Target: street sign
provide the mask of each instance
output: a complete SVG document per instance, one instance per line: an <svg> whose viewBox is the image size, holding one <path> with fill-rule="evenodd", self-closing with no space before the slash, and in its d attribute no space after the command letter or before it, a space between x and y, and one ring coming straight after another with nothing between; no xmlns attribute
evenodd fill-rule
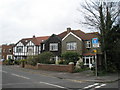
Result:
<svg viewBox="0 0 120 90"><path fill-rule="evenodd" d="M93 47L99 47L99 45L98 38L92 38L92 43Z"/></svg>
<svg viewBox="0 0 120 90"><path fill-rule="evenodd" d="M95 53L98 51L95 49L92 51Z"/></svg>

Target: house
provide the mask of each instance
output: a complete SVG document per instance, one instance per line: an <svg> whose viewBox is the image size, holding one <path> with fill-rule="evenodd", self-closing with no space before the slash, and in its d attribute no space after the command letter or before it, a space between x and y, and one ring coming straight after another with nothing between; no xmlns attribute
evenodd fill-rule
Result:
<svg viewBox="0 0 120 90"><path fill-rule="evenodd" d="M61 44L61 39L58 35L52 34L48 39L41 43L41 53L47 51L49 51L53 53L54 55L54 57L55 59L60 57L61 53L61 47L62 49Z"/></svg>
<svg viewBox="0 0 120 90"><path fill-rule="evenodd" d="M62 53L64 53L70 51L80 53L78 54L83 56L82 60L83 58L84 65L90 66L90 64L94 64L95 62L95 55L96 55L93 51L93 50L97 48L94 48L93 47L92 42L92 38L98 38L98 36L99 36L97 32L93 33L85 33L80 30L71 30L71 28L66 28L68 29L64 32L58 35L59 36L61 37L62 41ZM99 47L96 49L100 50L99 48L101 47Z"/></svg>
<svg viewBox="0 0 120 90"><path fill-rule="evenodd" d="M16 60L21 59L25 59L29 56L32 56L40 54L41 50L41 42L43 42L43 41L48 39L49 37L50 36L37 37L33 36L32 38L24 38L17 42L14 47L13 49L14 59Z"/></svg>
<svg viewBox="0 0 120 90"><path fill-rule="evenodd" d="M100 49L100 45L98 44L97 48L95 47L94 46L92 42L93 38L99 38L99 33L97 32L90 33L86 33L80 30L71 30L71 28L67 28L67 30L57 35L53 34L50 36L37 37L33 36L32 38L25 38L21 39L18 43L16 43L13 49L13 52L15 59L25 59L29 56L37 55L44 52L49 51L53 53L55 57L54 56L55 60L60 59L58 58L62 55L61 54L69 51L76 52L80 55L82 56L82 62L84 62L84 66L85 65L90 67L90 65L95 63L95 61L96 55L99 65L101 62L101 56L102 54ZM97 53L96 53L93 51L97 49Z"/></svg>
<svg viewBox="0 0 120 90"><path fill-rule="evenodd" d="M2 58L2 45L0 45L0 61Z"/></svg>
<svg viewBox="0 0 120 90"><path fill-rule="evenodd" d="M14 44L9 44L11 45L1 45L0 50L1 55L1 59L8 60L9 59L13 59L13 48Z"/></svg>

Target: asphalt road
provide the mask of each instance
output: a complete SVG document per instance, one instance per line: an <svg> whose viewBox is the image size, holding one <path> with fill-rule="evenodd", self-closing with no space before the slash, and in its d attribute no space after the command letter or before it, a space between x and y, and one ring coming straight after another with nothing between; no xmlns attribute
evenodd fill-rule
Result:
<svg viewBox="0 0 120 90"><path fill-rule="evenodd" d="M101 90L103 90L103 88L113 88L118 88L119 84L118 82L108 83L103 83L87 82L77 82L69 80L63 79L58 78L45 75L31 72L30 71L26 71L17 69L13 69L13 66L12 68L9 66L4 66L3 66L1 71L0 69L0 73L2 73L2 88L22 88L20 89L25 88L37 88L41 90L40 88L44 89L45 88L61 90L63 89L66 90L95 90L99 88L102 88ZM107 89L105 89L107 90L109 89ZM111 89L110 89L111 90L113 90ZM114 90L116 89L113 89Z"/></svg>

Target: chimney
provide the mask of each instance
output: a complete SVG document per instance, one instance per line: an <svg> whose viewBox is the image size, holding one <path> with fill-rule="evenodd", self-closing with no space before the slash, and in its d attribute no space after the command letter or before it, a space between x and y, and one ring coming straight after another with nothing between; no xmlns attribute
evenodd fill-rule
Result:
<svg viewBox="0 0 120 90"><path fill-rule="evenodd" d="M71 30L70 26L68 29L67 27L67 32L68 34Z"/></svg>
<svg viewBox="0 0 120 90"><path fill-rule="evenodd" d="M35 38L35 35L33 35L33 38Z"/></svg>

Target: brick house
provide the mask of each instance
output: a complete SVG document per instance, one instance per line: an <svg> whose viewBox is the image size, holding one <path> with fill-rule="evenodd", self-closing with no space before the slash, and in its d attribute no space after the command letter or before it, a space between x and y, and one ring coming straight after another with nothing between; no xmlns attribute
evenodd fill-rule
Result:
<svg viewBox="0 0 120 90"><path fill-rule="evenodd" d="M2 58L2 45L0 45L0 61Z"/></svg>
<svg viewBox="0 0 120 90"><path fill-rule="evenodd" d="M9 59L13 59L13 48L14 44L9 44L11 45L1 45L1 59L8 60Z"/></svg>

